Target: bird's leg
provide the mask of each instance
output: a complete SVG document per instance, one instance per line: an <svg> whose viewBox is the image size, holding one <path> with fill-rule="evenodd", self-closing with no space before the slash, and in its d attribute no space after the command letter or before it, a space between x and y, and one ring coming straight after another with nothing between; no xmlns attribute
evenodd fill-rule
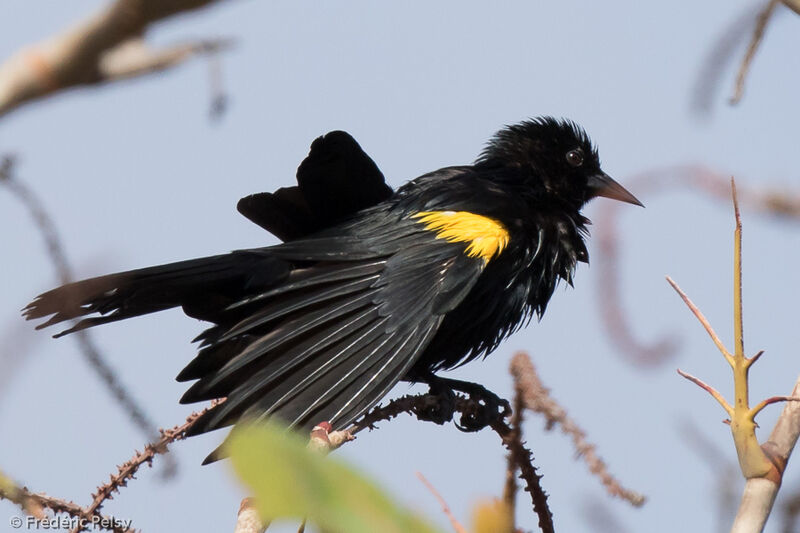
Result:
<svg viewBox="0 0 800 533"><path fill-rule="evenodd" d="M436 395L449 394L450 397L455 398L454 391L462 392L468 395L467 404L463 410L460 420L456 425L460 430L467 432L473 432L484 428L494 420L501 419L511 414L511 408L508 401L499 397L484 387L475 383L440 377L433 374L429 374L419 379L428 384L431 390L430 395ZM452 418L452 412L449 419Z"/></svg>

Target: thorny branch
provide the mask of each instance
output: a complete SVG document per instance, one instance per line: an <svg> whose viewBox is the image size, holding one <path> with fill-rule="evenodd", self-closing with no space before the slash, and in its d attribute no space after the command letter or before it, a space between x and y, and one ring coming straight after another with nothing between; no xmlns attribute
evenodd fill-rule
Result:
<svg viewBox="0 0 800 533"><path fill-rule="evenodd" d="M491 427L500 437L512 457L513 461L521 471L521 477L526 483L526 491L530 493L534 510L539 518L539 526L544 533L552 533L554 530L551 513L547 504L547 496L540 484L541 477L532 463L531 453L522 443L511 427L502 420L496 419L491 423ZM426 408L426 394L421 395L407 395L391 401L385 406L378 406L368 413L347 430L352 436L366 428L374 429L377 422L394 418L403 413L413 414ZM455 410L459 412L470 412L473 408L471 401L460 395L456 395Z"/></svg>
<svg viewBox="0 0 800 533"><path fill-rule="evenodd" d="M101 518L108 524L116 523L99 512L106 501L113 498L113 494L123 487L133 478L143 464L150 466L156 455L167 453L169 444L184 439L187 431L196 421L202 415L219 402L215 402L210 408L192 414L187 418L185 423L168 430L159 430L161 437L155 442L146 445L142 452L137 452L131 459L117 467L117 473L110 475L108 481L100 485L92 496L93 500L88 506L83 507L70 501L52 497L42 493L34 493L7 480L0 473L0 493L0 499L6 499L18 505L26 512L38 517L43 517L42 510L47 508L55 513L64 513L74 517L86 519L89 523L77 526L72 533L78 533L90 525L93 517ZM107 529L120 533L127 531L117 526L109 526Z"/></svg>
<svg viewBox="0 0 800 533"><path fill-rule="evenodd" d="M9 483L0 483L0 499L6 499L18 505L27 513L39 519L45 519L44 509L47 509L58 514L62 513L69 516L85 520L90 523L97 518L98 527L117 533L127 533L131 530L109 525L117 523L113 517L103 515L96 511L91 512L86 508L80 506L71 501L49 496L43 493L34 493L25 487L16 486ZM108 527L101 526L109 523Z"/></svg>
<svg viewBox="0 0 800 533"><path fill-rule="evenodd" d="M142 452L138 452L129 460L117 467L117 473L110 475L109 480L98 487L96 492L92 495L93 499L87 510L90 514L98 512L106 501L113 498L113 494L123 487L127 486L128 481L134 478L138 470L144 465L152 466L152 462L156 455L167 453L169 444L184 439L187 431L198 419L210 409L222 402L214 402L210 407L198 412L192 413L183 424L174 427L168 430L159 429L161 437L157 441L147 444ZM73 533L81 532L82 528L77 528Z"/></svg>
<svg viewBox="0 0 800 533"><path fill-rule="evenodd" d="M0 163L0 184L4 187L25 206L44 240L47 254L53 264L60 283L67 284L75 279L58 231L57 226L45 207L34 191L16 177L14 157L5 156ZM120 381L93 340L89 332L84 329L76 333L76 338L83 355L109 391L133 422L144 434L147 439L158 439L158 432L154 423ZM168 465L168 473L174 472L175 464L171 461Z"/></svg>
<svg viewBox="0 0 800 533"><path fill-rule="evenodd" d="M518 487L516 474L517 470L517 465L514 455L510 453L507 456L506 477L503 494L503 500L512 517L515 517L516 497ZM510 424L512 429L512 433L511 437L516 441L521 441L524 404L522 386L519 380L515 378L514 383L514 396Z"/></svg>
<svg viewBox="0 0 800 533"><path fill-rule="evenodd" d="M160 71L178 64L194 55L213 53L229 45L229 40L209 40L177 45L159 50L150 49L141 38L151 25L165 18L211 5L220 0L116 0L86 20L42 42L26 47L0 65L0 117L26 103L73 87L111 82Z"/></svg>
<svg viewBox="0 0 800 533"><path fill-rule="evenodd" d="M748 358L744 352L743 329L742 277L742 226L735 182L731 179L731 185L735 218L734 243L734 288L733 292L734 338L734 349L733 354L724 346L702 313L669 277L667 279L708 333L732 370L734 379L734 400L731 405L714 388L698 379L679 370L680 374L701 387L714 397L727 412L741 472L746 481L744 493L731 531L735 533L743 533L763 530L780 486L786 465L800 433L800 377L796 383L791 396L777 396L764 400L751 409L749 401L749 370L763 352ZM768 441L760 445L755 434L755 417L766 406L780 401L787 401L786 405Z"/></svg>

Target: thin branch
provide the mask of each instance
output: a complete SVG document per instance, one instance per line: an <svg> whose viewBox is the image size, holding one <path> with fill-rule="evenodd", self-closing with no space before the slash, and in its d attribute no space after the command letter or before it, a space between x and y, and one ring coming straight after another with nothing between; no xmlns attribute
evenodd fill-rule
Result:
<svg viewBox="0 0 800 533"><path fill-rule="evenodd" d="M729 416L733 416L734 409L724 398L718 391L698 378L690 374L684 372L680 369L677 369L678 374L690 381L694 383L707 392L720 404Z"/></svg>
<svg viewBox="0 0 800 533"><path fill-rule="evenodd" d="M737 54L748 34L752 32L753 25L763 7L756 5L748 5L736 18L721 30L703 59L694 81L690 96L690 110L699 115L708 115L711 111L724 79Z"/></svg>
<svg viewBox="0 0 800 533"><path fill-rule="evenodd" d="M729 353L724 345L705 316L686 294L670 276L665 276L668 282L679 295L684 302L704 328L718 349L732 367L734 366L733 355ZM687 376L681 373L685 378Z"/></svg>
<svg viewBox="0 0 800 533"><path fill-rule="evenodd" d="M58 514L65 514L76 519L72 522L89 527L111 531L118 533L127 533L131 531L130 527L131 521L118 519L113 517L100 514L97 510L91 511L87 508L82 507L71 501L50 496L44 493L34 493L25 487L18 486L0 474L0 499L5 499L17 505L32 516L33 520L46 519L42 510L46 509ZM17 517L19 528L25 527L39 529L35 521L29 521L21 517ZM12 522L12 528L16 522Z"/></svg>
<svg viewBox="0 0 800 533"><path fill-rule="evenodd" d="M508 453L507 458L506 477L503 494L503 500L512 518L515 519L516 496L518 489L517 477L516 476L518 466L512 453ZM519 380L515 379L515 388L510 425L512 429L512 433L511 438L517 442L521 443L524 404L522 387Z"/></svg>
<svg viewBox="0 0 800 533"><path fill-rule="evenodd" d="M4 186L28 211L45 243L46 252L55 269L60 283L67 284L75 279L56 224L41 200L32 189L16 177L14 158L7 155L0 164L0 185ZM151 440L158 438L158 432L155 425L147 414L121 382L104 356L97 347L88 331L82 330L77 333L76 338L81 352L91 368L95 371L112 396L128 415L132 422ZM170 460L168 472L174 471L175 463Z"/></svg>
<svg viewBox="0 0 800 533"><path fill-rule="evenodd" d="M417 477L433 495L441 506L444 513L449 520L453 529L457 533L467 533L467 530L464 528L453 514L445 500L432 484L427 480L421 472L416 472Z"/></svg>
<svg viewBox="0 0 800 533"><path fill-rule="evenodd" d="M541 478L532 462L532 453L519 440L515 440L512 435L512 428L500 420L495 420L491 425L492 429L501 437L504 445L511 454L520 471L520 476L526 483L525 490L530 493L534 511L537 515L539 520L538 525L543 533L554 533L554 526L552 514L547 503L547 496L540 483Z"/></svg>
<svg viewBox="0 0 800 533"><path fill-rule="evenodd" d="M800 0L782 0L782 3L787 7L792 10L799 15L800 15Z"/></svg>
<svg viewBox="0 0 800 533"><path fill-rule="evenodd" d="M751 416L754 417L762 410L769 405L790 401L800 401L800 397L782 396L773 396L762 401L751 409Z"/></svg>
<svg viewBox="0 0 800 533"><path fill-rule="evenodd" d="M732 176L730 181L734 211L735 224L734 239L734 337L735 343L734 348L735 360L735 364L740 365L744 365L746 369L749 365L744 354L743 327L743 314L742 309L743 305L742 294L742 223L735 180Z"/></svg>
<svg viewBox="0 0 800 533"><path fill-rule="evenodd" d="M735 105L739 103L743 96L745 82L753 60L758 49L763 39L764 34L769 21L781 0L768 0L767 4L763 7L756 19L756 24L746 53L740 65L736 80L734 93L730 100L730 105Z"/></svg>
<svg viewBox="0 0 800 533"><path fill-rule="evenodd" d="M92 494L93 500L86 510L93 514L99 511L107 500L113 499L113 493L118 492L121 487L127 486L128 481L133 479L138 470L145 464L152 467L152 462L156 455L167 453L169 444L186 438L186 431L204 414L224 400L214 402L210 407L189 415L184 423L167 430L159 429L161 436L158 441L147 444L142 452L138 452L129 460L117 467L117 473L109 476L109 480L98 487L96 492ZM77 528L72 532L76 533L84 529Z"/></svg>
<svg viewBox="0 0 800 533"><path fill-rule="evenodd" d="M551 513L547 504L547 496L540 484L541 478L531 460L531 452L519 440L514 438L512 428L500 419L496 419L489 424L502 440L503 444L513 457L513 461L519 468L521 473L520 477L526 482L526 490L531 496L534 511L539 519L539 526L543 533L552 533L554 529ZM390 420L403 413L413 414L425 410L428 394L408 395L391 401L385 406L378 406L358 420L347 431L351 436L367 428L374 429L377 422L384 420ZM459 412L471 411L475 408L470 400L460 395L456 395L455 410Z"/></svg>

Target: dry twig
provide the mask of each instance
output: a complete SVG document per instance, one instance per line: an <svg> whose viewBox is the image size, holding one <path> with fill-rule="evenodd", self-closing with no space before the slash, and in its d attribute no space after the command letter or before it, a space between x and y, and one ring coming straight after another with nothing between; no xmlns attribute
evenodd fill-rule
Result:
<svg viewBox="0 0 800 533"><path fill-rule="evenodd" d="M184 423L167 430L160 429L161 438L156 442L147 444L142 452L137 451L133 457L118 467L117 473L110 475L109 481L99 486L96 492L92 495L93 499L87 510L91 513L98 512L106 501L113 498L113 493L118 492L121 487L127 486L128 481L134 478L139 468L145 464L152 467L152 462L156 455L167 453L169 444L184 439L187 431L198 419L210 409L222 402L214 402L212 406L201 411L193 413L188 417ZM77 528L75 533L83 529Z"/></svg>
<svg viewBox="0 0 800 533"><path fill-rule="evenodd" d="M510 513L512 519L515 519L516 496L518 488L516 473L517 469L514 454L508 453L507 460L506 477L503 494L503 501ZM510 424L512 431L511 437L516 441L521 441L524 404L522 396L523 394L522 386L516 378L513 383L515 389Z"/></svg>
<svg viewBox="0 0 800 533"><path fill-rule="evenodd" d="M178 64L194 55L214 52L229 44L229 40L213 40L177 45L160 50L153 50L145 45L142 36L149 26L168 17L208 6L219 0L116 0L86 20L44 41L23 49L0 65L0 117L26 103L72 87L105 83L156 72Z"/></svg>
<svg viewBox="0 0 800 533"><path fill-rule="evenodd" d="M759 13L756 19L756 25L745 55L740 65L735 84L734 93L730 100L730 105L736 105L741 101L744 91L745 80L749 71L756 53L762 41L768 23L781 0L769 0Z"/></svg>
<svg viewBox="0 0 800 533"><path fill-rule="evenodd" d="M0 478L4 478L0 484L0 499L5 499L17 505L24 511L39 520L47 519L43 510L47 509L57 514L65 514L79 521L84 521L89 524L98 523L98 528L118 533L127 533L130 529L119 525L123 522L110 516L101 515L97 510L91 512L86 508L80 506L71 501L50 496L44 493L34 493L25 487L16 485L0 474ZM26 524L25 520L20 518L20 526Z"/></svg>
<svg viewBox="0 0 800 533"><path fill-rule="evenodd" d="M451 525L456 533L467 533L467 531L464 527L453 514L446 501L436 489L424 476L421 472L416 472L417 477L433 495L439 503L444 513L450 521Z"/></svg>

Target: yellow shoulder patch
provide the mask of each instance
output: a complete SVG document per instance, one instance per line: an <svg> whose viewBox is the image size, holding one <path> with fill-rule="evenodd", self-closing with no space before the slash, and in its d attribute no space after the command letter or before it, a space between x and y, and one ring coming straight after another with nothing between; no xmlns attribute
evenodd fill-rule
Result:
<svg viewBox="0 0 800 533"><path fill-rule="evenodd" d="M480 257L486 262L502 252L509 242L509 235L506 229L500 222L484 216L465 211L431 211L415 213L412 217L417 219L425 225L426 229L436 232L436 236L449 242L464 242L469 243L466 250L467 255L471 257Z"/></svg>

